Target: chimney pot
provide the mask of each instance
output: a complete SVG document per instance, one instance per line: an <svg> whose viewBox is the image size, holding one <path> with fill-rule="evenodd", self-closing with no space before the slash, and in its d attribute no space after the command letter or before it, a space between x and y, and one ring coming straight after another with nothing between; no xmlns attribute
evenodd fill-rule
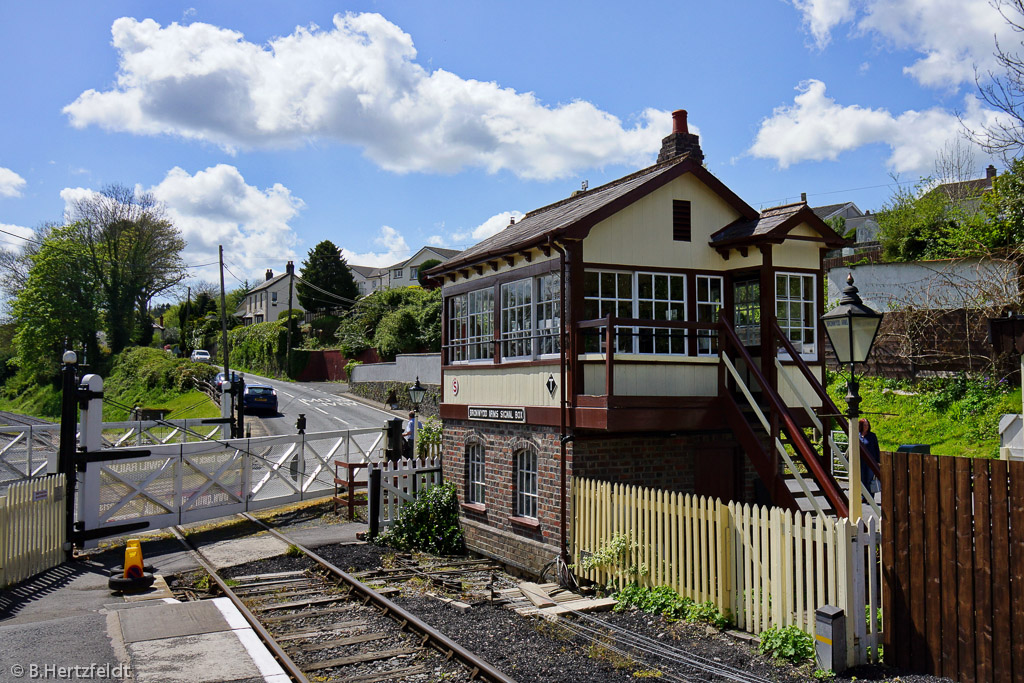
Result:
<svg viewBox="0 0 1024 683"><path fill-rule="evenodd" d="M273 277L273 273L272 269L267 268L265 276L265 281L270 281Z"/></svg>
<svg viewBox="0 0 1024 683"><path fill-rule="evenodd" d="M678 133L687 134L688 132L687 117L687 111L680 109L672 112L673 126L673 133Z"/></svg>
<svg viewBox="0 0 1024 683"><path fill-rule="evenodd" d="M802 192L801 195L801 202L806 203L807 201L807 196L806 192Z"/></svg>
<svg viewBox="0 0 1024 683"><path fill-rule="evenodd" d="M996 168L990 164L986 170L986 179L994 178L996 175Z"/></svg>
<svg viewBox="0 0 1024 683"><path fill-rule="evenodd" d="M509 225L514 225L515 223L515 218L514 216L510 216L510 221Z"/></svg>
<svg viewBox="0 0 1024 683"><path fill-rule="evenodd" d="M286 265L286 273L290 275L294 272L294 266L292 261L288 261Z"/></svg>

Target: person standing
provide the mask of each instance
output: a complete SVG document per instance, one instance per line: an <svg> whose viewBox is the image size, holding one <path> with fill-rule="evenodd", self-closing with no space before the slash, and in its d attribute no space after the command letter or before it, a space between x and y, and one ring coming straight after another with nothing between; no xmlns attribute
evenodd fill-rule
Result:
<svg viewBox="0 0 1024 683"><path fill-rule="evenodd" d="M406 423L405 429L403 433L404 441L404 457L412 459L414 456L414 442L416 432L422 427L422 423L418 420L415 412L410 411L408 415L409 418Z"/></svg>
<svg viewBox="0 0 1024 683"><path fill-rule="evenodd" d="M873 495L880 490L880 483L876 477L873 469L867 461L867 457L871 459L877 467L880 462L880 449L877 437L871 429L870 421L866 418L861 418L858 423L861 454L861 478L864 485Z"/></svg>

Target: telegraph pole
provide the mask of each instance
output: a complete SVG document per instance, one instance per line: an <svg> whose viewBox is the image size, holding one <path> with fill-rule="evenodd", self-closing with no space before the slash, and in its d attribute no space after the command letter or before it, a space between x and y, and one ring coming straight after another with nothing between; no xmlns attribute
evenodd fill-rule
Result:
<svg viewBox="0 0 1024 683"><path fill-rule="evenodd" d="M229 360L225 295L224 272L223 246L219 244L220 278L220 299L223 355L224 373L225 381L230 381L229 368Z"/></svg>
<svg viewBox="0 0 1024 683"><path fill-rule="evenodd" d="M191 287L187 286L187 293L186 310L182 336L183 336L182 343L182 352L188 351L191 352L191 346L188 337L188 332L191 310Z"/></svg>
<svg viewBox="0 0 1024 683"><path fill-rule="evenodd" d="M292 300L294 273L294 265L292 261L288 261L286 267L289 277L288 302L288 320L286 340L287 351L286 360L287 366L286 371L286 375L290 376L291 369L292 349Z"/></svg>

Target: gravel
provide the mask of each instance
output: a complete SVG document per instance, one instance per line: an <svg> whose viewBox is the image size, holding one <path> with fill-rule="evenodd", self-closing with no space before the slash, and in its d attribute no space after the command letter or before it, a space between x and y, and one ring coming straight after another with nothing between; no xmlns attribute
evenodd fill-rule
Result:
<svg viewBox="0 0 1024 683"><path fill-rule="evenodd" d="M704 624L670 623L660 617L636 611L598 613L577 619L561 619L555 623L520 616L510 609L487 602L482 596L450 595L473 604L470 610L462 612L426 593L440 590L420 582L409 582L395 602L427 623L478 654L507 675L521 682L598 683L636 680L649 677L667 681L770 681L782 683L815 680L813 665L797 667L762 656L749 638L717 630ZM349 573L377 569L393 552L372 544L319 546L314 551ZM864 666L832 679L839 682L868 680L907 683L932 683L949 679L901 673L885 666ZM246 563L222 572L227 576L301 569L313 566L309 559L280 556L268 560ZM517 585L518 579L498 572L496 578L498 588Z"/></svg>

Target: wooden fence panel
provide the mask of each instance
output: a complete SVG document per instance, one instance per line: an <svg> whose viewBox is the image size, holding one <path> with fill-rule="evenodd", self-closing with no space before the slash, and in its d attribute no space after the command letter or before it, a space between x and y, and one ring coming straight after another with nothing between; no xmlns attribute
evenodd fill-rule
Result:
<svg viewBox="0 0 1024 683"><path fill-rule="evenodd" d="M65 525L64 474L36 478L11 484L5 497L0 498L0 586L12 584L30 577L35 574L60 564L64 559Z"/></svg>
<svg viewBox="0 0 1024 683"><path fill-rule="evenodd" d="M885 620L885 661L916 672L938 674L963 682L1024 681L1024 463L908 454L883 454L883 512Z"/></svg>

